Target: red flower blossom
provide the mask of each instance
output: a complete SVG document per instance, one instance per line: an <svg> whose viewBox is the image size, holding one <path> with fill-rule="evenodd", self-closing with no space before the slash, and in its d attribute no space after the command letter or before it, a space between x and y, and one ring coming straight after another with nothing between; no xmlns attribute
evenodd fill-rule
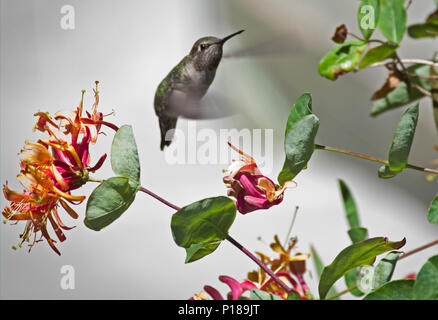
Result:
<svg viewBox="0 0 438 320"><path fill-rule="evenodd" d="M57 112L53 120L48 113L39 112L34 115L38 117L34 130L38 130L49 135L48 139L40 140L36 143L27 141L25 146L20 153L20 163L21 171L18 178L25 190L21 193L9 189L7 181L3 188L4 197L11 203L2 212L3 216L9 221L27 221L19 246L25 241L29 242L32 233L34 237L29 249L37 242L36 235L39 231L56 253L60 254L46 228L48 220L60 242L64 241L66 237L61 229L66 230L72 229L63 224L58 213L59 204L72 218L77 219L78 215L68 204L80 204L86 197L72 195L71 191L77 189L89 180L89 172L94 172L101 167L106 157L105 153L94 166L90 168L89 144L96 142L102 123L116 129L115 125L103 121L103 116L97 109L99 99L98 92L98 82L96 82L95 97L92 113L87 113L86 117L82 117L84 90L79 107L68 116Z"/></svg>
<svg viewBox="0 0 438 320"><path fill-rule="evenodd" d="M228 175L223 178L224 183L229 187L227 194L236 198L236 206L239 212L244 214L261 209L267 209L282 202L285 189L296 182L290 181L285 182L283 186L277 185L270 179L261 173L254 159L229 143L230 147L242 156L240 160L232 162L227 171Z"/></svg>

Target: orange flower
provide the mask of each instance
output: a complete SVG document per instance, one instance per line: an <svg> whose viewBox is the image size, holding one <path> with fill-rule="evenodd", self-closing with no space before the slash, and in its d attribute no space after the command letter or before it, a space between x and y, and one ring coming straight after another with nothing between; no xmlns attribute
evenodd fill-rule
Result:
<svg viewBox="0 0 438 320"><path fill-rule="evenodd" d="M106 153L98 160L95 166L90 167L89 145L96 142L98 134L102 124L117 130L117 126L108 122L103 121L103 116L97 109L99 99L98 92L98 82L96 82L95 101L91 114L87 112L87 117L82 117L84 91L78 108L68 116L58 113L53 120L48 113L39 112L34 115L38 117L34 130L38 130L49 135L47 139L32 142L26 141L24 147L19 154L21 171L17 177L25 190L21 193L9 189L7 181L3 188L4 197L11 203L2 212L4 217L8 220L17 222L24 220L26 224L19 246L24 242L30 242L30 250L36 242L45 238L56 253L60 254L47 230L47 220L50 223L59 241L63 242L66 238L62 230L72 229L64 225L58 214L58 207L61 206L72 218L77 219L78 215L68 203L75 205L81 203L86 197L72 195L71 191L77 189L89 180L89 172L94 172L101 167L106 157ZM41 238L37 239L37 232L41 232Z"/></svg>

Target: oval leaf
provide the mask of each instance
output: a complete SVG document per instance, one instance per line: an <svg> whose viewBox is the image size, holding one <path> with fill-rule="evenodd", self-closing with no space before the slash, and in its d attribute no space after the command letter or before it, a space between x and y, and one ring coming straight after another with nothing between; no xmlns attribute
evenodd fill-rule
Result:
<svg viewBox="0 0 438 320"><path fill-rule="evenodd" d="M173 237L177 245L185 248L189 248L194 245L204 244L224 240L228 235L228 230L231 226L236 216L236 207L233 201L226 197L221 196L219 197L209 198L198 201L182 208L172 216L171 227Z"/></svg>
<svg viewBox="0 0 438 320"><path fill-rule="evenodd" d="M422 24L415 24L408 27L408 35L413 38L419 39L420 38L434 38L438 36L438 25L430 23L424 23Z"/></svg>
<svg viewBox="0 0 438 320"><path fill-rule="evenodd" d="M416 280L408 279L406 280L397 280L389 282L372 292L365 296L363 300L413 300L413 289L415 281Z"/></svg>
<svg viewBox="0 0 438 320"><path fill-rule="evenodd" d="M361 31L365 39L369 39L377 26L379 18L380 12L379 0L362 0L359 6L358 15L358 24Z"/></svg>
<svg viewBox="0 0 438 320"><path fill-rule="evenodd" d="M127 177L113 177L106 180L94 189L88 200L86 208L86 217L84 222L87 227L93 230L98 231L112 223L124 213L135 199L137 188L133 188Z"/></svg>
<svg viewBox="0 0 438 320"><path fill-rule="evenodd" d="M388 42L373 48L368 51L364 56L359 65L359 69L362 69L370 65L384 60L388 58L395 52L398 47L398 45L393 43Z"/></svg>
<svg viewBox="0 0 438 320"><path fill-rule="evenodd" d="M405 0L380 0L380 14L378 23L378 27L387 40L396 43L400 43L403 37L406 27L407 14L404 5Z"/></svg>
<svg viewBox="0 0 438 320"><path fill-rule="evenodd" d="M138 152L137 147L131 126L127 125L123 125L123 126L119 128L114 137L111 148L111 163L113 171L118 175L128 177L130 181L136 183L138 186L140 183L140 166Z"/></svg>
<svg viewBox="0 0 438 320"><path fill-rule="evenodd" d="M338 76L346 73L353 70L360 60L361 56L364 51L366 46L366 42L359 40L349 40L332 48L320 61L318 67L318 71L320 75L325 77L331 80L336 80Z"/></svg>
<svg viewBox="0 0 438 320"><path fill-rule="evenodd" d="M392 143L389 152L388 159L388 163L390 171L395 172L401 171L406 167L410 150L413 140L418 119L419 109L419 102L418 102L408 108L403 114L398 124L394 134Z"/></svg>
<svg viewBox="0 0 438 320"><path fill-rule="evenodd" d="M283 168L278 177L278 180L281 185L285 182L294 178L301 170L305 168L313 153L316 135L319 127L319 119L311 113L295 123L286 136L284 145L286 156L285 162Z"/></svg>
<svg viewBox="0 0 438 320"><path fill-rule="evenodd" d="M438 255L435 255L428 260L422 267L417 275L414 287L414 298L420 300L438 300Z"/></svg>
<svg viewBox="0 0 438 320"><path fill-rule="evenodd" d="M324 299L328 291L335 282L340 278L349 270L358 267L373 264L377 255L381 254L388 251L400 248L406 243L405 239L398 242L390 242L387 238L381 237L377 237L358 242L351 245L341 251L330 265L325 267L322 273L319 284L319 290L320 298Z"/></svg>

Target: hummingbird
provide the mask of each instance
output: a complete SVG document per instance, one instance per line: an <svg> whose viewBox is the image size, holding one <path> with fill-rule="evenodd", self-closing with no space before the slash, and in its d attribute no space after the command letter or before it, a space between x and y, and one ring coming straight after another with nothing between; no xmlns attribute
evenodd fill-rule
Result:
<svg viewBox="0 0 438 320"><path fill-rule="evenodd" d="M154 103L155 112L158 117L161 134L161 140L160 149L163 150L165 146L169 146L173 138L173 131L168 131L176 127L178 117L183 116L189 118L203 118L203 112L200 101L204 96L209 88L215 77L217 68L222 58L223 48L223 44L231 38L245 31L241 30L222 38L209 36L198 39L192 47L190 53L183 58L169 73L159 84L155 94Z"/></svg>

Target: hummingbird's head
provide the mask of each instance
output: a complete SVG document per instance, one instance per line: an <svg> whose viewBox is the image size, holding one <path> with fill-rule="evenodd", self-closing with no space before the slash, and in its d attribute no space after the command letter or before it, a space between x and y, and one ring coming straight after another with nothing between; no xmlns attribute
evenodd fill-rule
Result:
<svg viewBox="0 0 438 320"><path fill-rule="evenodd" d="M222 52L223 44L229 39L233 37L238 34L242 33L245 30L241 30L221 39L214 37L204 37L196 41L191 50L189 55L193 60L195 67L199 70L212 70L216 69L222 57Z"/></svg>

